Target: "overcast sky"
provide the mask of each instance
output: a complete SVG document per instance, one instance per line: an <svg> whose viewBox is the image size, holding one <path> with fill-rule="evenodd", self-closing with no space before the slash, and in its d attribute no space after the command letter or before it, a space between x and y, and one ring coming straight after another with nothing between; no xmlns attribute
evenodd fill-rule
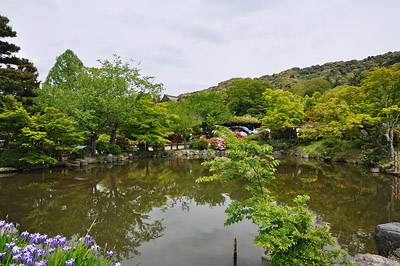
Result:
<svg viewBox="0 0 400 266"><path fill-rule="evenodd" d="M20 56L30 59L38 69L40 80L44 80L57 57L67 49L73 50L86 66L98 66L97 60L112 59L113 54L117 54L125 61L132 59L139 63L142 75L155 76L158 83L163 83L165 88L164 93L175 95L205 89L227 79L238 77L259 77L263 75L277 73L292 67L305 67L328 62L361 59L371 55L376 55L400 50L400 0L202 0L2 0L0 13L10 19L10 24L17 33L18 38L8 39L21 47Z"/></svg>

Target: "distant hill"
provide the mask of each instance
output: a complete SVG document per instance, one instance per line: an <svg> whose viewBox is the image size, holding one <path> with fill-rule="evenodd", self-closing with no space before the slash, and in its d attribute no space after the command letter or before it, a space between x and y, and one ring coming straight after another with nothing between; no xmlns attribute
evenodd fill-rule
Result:
<svg viewBox="0 0 400 266"><path fill-rule="evenodd" d="M315 65L310 67L302 68L295 67L281 72L277 74L269 75L265 75L254 79L267 82L274 86L275 89L289 90L293 86L306 80L310 80L318 77L326 80L330 83L332 88L340 85L351 84L358 84L359 80L362 75L370 72L377 67L389 67L396 63L400 63L400 51L395 52L389 52L382 55L370 56L362 60L340 61L328 63L321 65ZM239 78L234 78L221 82L216 86L205 89L208 91L223 91L228 89L234 80L241 79ZM184 98L195 94L197 92L180 94L178 98Z"/></svg>

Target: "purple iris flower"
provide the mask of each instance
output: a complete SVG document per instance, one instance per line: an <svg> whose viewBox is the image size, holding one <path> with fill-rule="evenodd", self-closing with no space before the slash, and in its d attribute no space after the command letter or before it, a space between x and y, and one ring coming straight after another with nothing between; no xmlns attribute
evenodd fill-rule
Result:
<svg viewBox="0 0 400 266"><path fill-rule="evenodd" d="M4 229L7 230L12 230L10 229L14 228L14 224L12 223L8 223L4 225Z"/></svg>
<svg viewBox="0 0 400 266"><path fill-rule="evenodd" d="M71 266L76 264L74 259L72 257L70 260L66 261L66 266Z"/></svg>
<svg viewBox="0 0 400 266"><path fill-rule="evenodd" d="M45 235L40 235L39 238L42 243L46 243L47 239L48 241L48 237L45 233Z"/></svg>
<svg viewBox="0 0 400 266"><path fill-rule="evenodd" d="M45 259L43 260L39 261L41 262L37 262L36 261L35 266L46 266L46 262L49 261Z"/></svg>
<svg viewBox="0 0 400 266"><path fill-rule="evenodd" d="M15 246L15 243L13 242L9 242L11 243L6 243L5 246L6 246L8 251Z"/></svg>
<svg viewBox="0 0 400 266"><path fill-rule="evenodd" d="M114 255L113 251L109 251L105 253L106 258L107 257L111 257L110 258Z"/></svg>
<svg viewBox="0 0 400 266"><path fill-rule="evenodd" d="M93 253L98 254L99 250L101 249L100 246L99 246L96 244L94 244L89 250L89 252L95 252Z"/></svg>
<svg viewBox="0 0 400 266"><path fill-rule="evenodd" d="M25 231L21 233L20 237L24 239L29 236L29 232Z"/></svg>
<svg viewBox="0 0 400 266"><path fill-rule="evenodd" d="M51 254L57 249L54 248L52 248L48 250L49 254Z"/></svg>
<svg viewBox="0 0 400 266"><path fill-rule="evenodd" d="M20 254L21 252L21 248L17 246L14 246L12 249L11 254L12 252L12 255Z"/></svg>

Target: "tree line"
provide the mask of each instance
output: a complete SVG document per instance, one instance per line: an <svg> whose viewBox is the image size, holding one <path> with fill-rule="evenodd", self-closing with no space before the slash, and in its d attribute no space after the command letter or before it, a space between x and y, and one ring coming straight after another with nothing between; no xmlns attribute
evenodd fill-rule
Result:
<svg viewBox="0 0 400 266"><path fill-rule="evenodd" d="M293 69L289 71L297 81L288 87L279 85L276 81L264 78L257 79L239 78L223 83L223 89L213 89L180 96L180 100L176 102L161 99L163 84L154 82L154 77L142 75L140 70L133 60L125 62L115 54L112 60L98 60L99 67L87 67L72 50L67 50L55 59L55 63L42 85L37 79L37 70L29 60L14 56L21 48L5 40L17 35L8 24L10 20L0 15L0 78L0 163L4 166L22 163L35 164L56 163L63 155L73 153L77 145L88 145L94 155L97 150L108 152L127 151L132 144L145 151L151 146L155 149L161 149L177 135L186 145L189 139L199 134L209 134L219 125L244 117L260 121L265 128L279 132L299 128L299 138L304 142L348 140L360 143L365 155L384 154L386 158L393 159L400 134L398 130L400 83L400 64L396 60L397 53L391 53L380 59L385 65L368 72L353 73L353 79L346 84L337 86L332 80L323 75L315 77L315 73L326 73L326 65L307 69ZM297 73L308 70L310 76L302 79ZM376 65L376 60L366 59L362 65ZM353 62L349 64L343 63L350 70L346 75L350 77L351 67L359 65ZM278 80L279 76L271 76Z"/></svg>

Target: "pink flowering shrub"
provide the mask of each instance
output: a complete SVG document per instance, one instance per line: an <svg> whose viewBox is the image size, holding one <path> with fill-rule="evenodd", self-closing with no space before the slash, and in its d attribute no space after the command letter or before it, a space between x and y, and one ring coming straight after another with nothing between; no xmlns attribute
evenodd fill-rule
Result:
<svg viewBox="0 0 400 266"><path fill-rule="evenodd" d="M226 149L226 144L225 140L221 137L214 137L210 139L210 144L211 148L219 150L221 150L221 151Z"/></svg>
<svg viewBox="0 0 400 266"><path fill-rule="evenodd" d="M240 139L241 138L247 137L247 134L244 132L235 131L233 132L236 137L236 138Z"/></svg>

